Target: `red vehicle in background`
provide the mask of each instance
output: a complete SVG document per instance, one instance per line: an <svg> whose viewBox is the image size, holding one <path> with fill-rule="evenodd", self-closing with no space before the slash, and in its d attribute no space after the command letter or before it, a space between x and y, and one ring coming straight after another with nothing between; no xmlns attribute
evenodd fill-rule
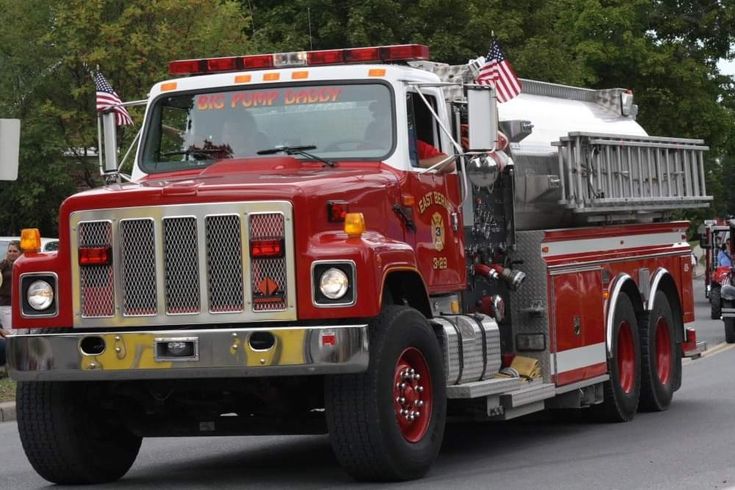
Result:
<svg viewBox="0 0 735 490"><path fill-rule="evenodd" d="M705 272L704 276L705 284L705 296L709 299L711 307L711 319L721 319L722 312L721 286L729 281L732 269L731 266L720 266L718 262L718 253L730 235L730 226L722 219L715 220L705 221L705 226L704 233L701 234L700 245L705 252ZM732 257L732 251L730 253Z"/></svg>

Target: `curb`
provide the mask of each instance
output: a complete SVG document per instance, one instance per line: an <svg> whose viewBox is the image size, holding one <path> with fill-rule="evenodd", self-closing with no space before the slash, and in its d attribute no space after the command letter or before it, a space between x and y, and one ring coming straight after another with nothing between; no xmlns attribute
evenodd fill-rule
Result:
<svg viewBox="0 0 735 490"><path fill-rule="evenodd" d="M0 405L0 422L8 422L16 420L16 406L15 402L2 402Z"/></svg>

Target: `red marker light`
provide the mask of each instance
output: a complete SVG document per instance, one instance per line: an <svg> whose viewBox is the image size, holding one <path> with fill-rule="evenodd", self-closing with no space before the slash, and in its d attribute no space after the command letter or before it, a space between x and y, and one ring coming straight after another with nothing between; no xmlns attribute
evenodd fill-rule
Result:
<svg viewBox="0 0 735 490"><path fill-rule="evenodd" d="M207 60L207 71L212 72L233 71L238 69L242 67L242 63L240 62L240 58L234 57L225 57L221 58L212 58Z"/></svg>
<svg viewBox="0 0 735 490"><path fill-rule="evenodd" d="M327 50L307 52L308 65L323 65L344 63L344 50L340 49L335 50Z"/></svg>
<svg viewBox="0 0 735 490"><path fill-rule="evenodd" d="M206 62L202 63L203 60L194 59L196 60L183 60L173 61L169 63L169 74L174 75L187 75L204 73L206 70Z"/></svg>
<svg viewBox="0 0 735 490"><path fill-rule="evenodd" d="M83 266L106 265L112 264L112 254L111 247L107 246L108 247L87 247L79 249L79 265Z"/></svg>
<svg viewBox="0 0 735 490"><path fill-rule="evenodd" d="M327 204L327 217L329 222L344 222L346 214L349 210L349 207L347 203L342 201L329 201Z"/></svg>
<svg viewBox="0 0 735 490"><path fill-rule="evenodd" d="M335 346L336 344L336 334L332 333L323 333L321 336L321 342L322 346Z"/></svg>
<svg viewBox="0 0 735 490"><path fill-rule="evenodd" d="M255 240L250 242L250 247L251 257L255 258L278 257L282 257L284 253L284 245L283 240Z"/></svg>

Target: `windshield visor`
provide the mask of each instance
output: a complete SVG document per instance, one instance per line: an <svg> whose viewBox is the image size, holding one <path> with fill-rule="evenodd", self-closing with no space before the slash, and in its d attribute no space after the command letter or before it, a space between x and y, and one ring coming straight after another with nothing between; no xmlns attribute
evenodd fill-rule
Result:
<svg viewBox="0 0 735 490"><path fill-rule="evenodd" d="M339 160L383 160L392 152L394 145L394 121L392 95L388 86L379 83L357 84L261 87L244 90L226 90L179 94L160 97L156 100L147 126L141 165L144 172L151 173L205 166L217 160L228 158L257 157L257 152L280 146L314 146L310 153L326 159Z"/></svg>

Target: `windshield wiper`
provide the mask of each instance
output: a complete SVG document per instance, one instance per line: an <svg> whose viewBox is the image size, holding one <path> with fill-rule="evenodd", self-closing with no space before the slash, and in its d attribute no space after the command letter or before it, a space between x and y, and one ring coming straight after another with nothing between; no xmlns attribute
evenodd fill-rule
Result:
<svg viewBox="0 0 735 490"><path fill-rule="evenodd" d="M335 162L323 158L307 152L309 150L315 150L317 147L313 145L291 146L279 145L273 148L257 151L257 155L269 155L279 153L285 153L289 155L300 155L322 162L331 167L335 167Z"/></svg>
<svg viewBox="0 0 735 490"><path fill-rule="evenodd" d="M185 150L173 151L163 153L159 154L163 157L181 155L192 156L195 158L200 157L208 158L212 154L227 152L221 148L190 148Z"/></svg>

